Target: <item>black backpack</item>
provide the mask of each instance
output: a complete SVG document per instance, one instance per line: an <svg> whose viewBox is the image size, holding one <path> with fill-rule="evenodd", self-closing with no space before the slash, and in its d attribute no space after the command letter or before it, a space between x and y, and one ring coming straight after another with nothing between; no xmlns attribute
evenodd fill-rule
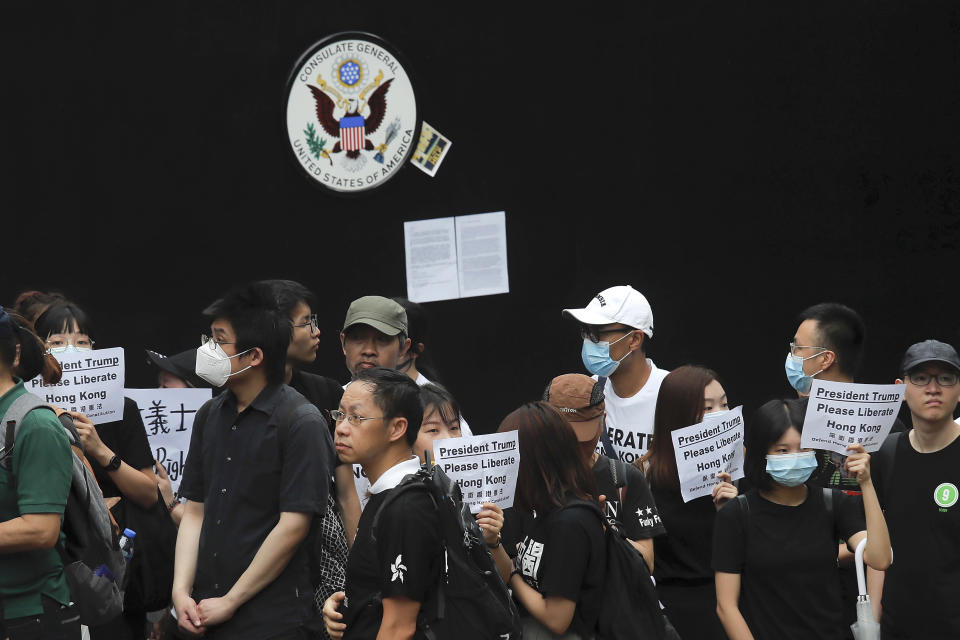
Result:
<svg viewBox="0 0 960 640"><path fill-rule="evenodd" d="M463 503L459 485L445 474L440 467L431 465L429 459L417 473L406 477L387 497L373 516L372 537L376 540L378 524L384 508L399 497L411 491L423 491L430 497L437 509L443 551L436 588L430 592L420 609L417 626L429 640L456 638L460 640L520 639L521 631L518 611L489 551L469 506Z"/></svg>
<svg viewBox="0 0 960 640"><path fill-rule="evenodd" d="M83 457L83 448L72 418L65 413L58 417L70 441L73 464L71 485L62 522L65 543L56 545L64 566L64 574L82 623L89 626L103 624L118 616L123 608L122 588L126 566L115 533L109 512L93 474ZM18 431L24 417L33 410L54 410L35 395L28 393L17 398L3 417L0 432L0 466L12 475L12 456ZM103 564L114 576L97 575L97 570Z"/></svg>
<svg viewBox="0 0 960 640"><path fill-rule="evenodd" d="M649 570L643 556L627 539L615 520L606 517L597 504L583 500L573 500L563 508L582 508L594 513L603 525L606 562L606 571L596 633L599 640L620 640L626 638L637 638L663 640L667 637L667 626Z"/></svg>

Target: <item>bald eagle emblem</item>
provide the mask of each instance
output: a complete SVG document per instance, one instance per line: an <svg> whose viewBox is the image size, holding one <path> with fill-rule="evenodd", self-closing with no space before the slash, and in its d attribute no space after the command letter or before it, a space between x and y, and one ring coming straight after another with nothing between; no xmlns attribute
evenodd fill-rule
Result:
<svg viewBox="0 0 960 640"><path fill-rule="evenodd" d="M381 70L375 79L356 98L343 96L320 75L317 79L318 86L308 85L315 102L317 119L324 131L332 137L339 139L329 151L322 150L320 154L333 164L332 154L344 153L342 167L355 173L367 162L361 151L377 151L381 158L390 139L378 147L366 136L375 133L383 122L387 106L387 95L393 79L389 79L383 82L383 74ZM344 114L339 118L335 117L336 110L341 110ZM348 80L356 76L346 75Z"/></svg>

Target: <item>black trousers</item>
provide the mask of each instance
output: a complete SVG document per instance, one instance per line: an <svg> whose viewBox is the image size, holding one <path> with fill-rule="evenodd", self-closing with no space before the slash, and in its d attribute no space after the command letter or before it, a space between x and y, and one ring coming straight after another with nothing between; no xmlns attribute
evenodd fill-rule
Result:
<svg viewBox="0 0 960 640"><path fill-rule="evenodd" d="M35 616L30 616L7 620L3 622L9 640L79 640L81 636L79 614L75 607L63 605L43 595L43 613Z"/></svg>

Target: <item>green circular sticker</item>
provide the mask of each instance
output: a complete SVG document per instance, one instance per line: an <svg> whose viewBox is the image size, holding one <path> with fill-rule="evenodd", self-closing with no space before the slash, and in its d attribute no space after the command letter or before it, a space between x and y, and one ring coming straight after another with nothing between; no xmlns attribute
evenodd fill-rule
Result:
<svg viewBox="0 0 960 640"><path fill-rule="evenodd" d="M935 489L934 499L938 506L945 508L951 507L958 502L958 490L955 484L949 483L942 483Z"/></svg>

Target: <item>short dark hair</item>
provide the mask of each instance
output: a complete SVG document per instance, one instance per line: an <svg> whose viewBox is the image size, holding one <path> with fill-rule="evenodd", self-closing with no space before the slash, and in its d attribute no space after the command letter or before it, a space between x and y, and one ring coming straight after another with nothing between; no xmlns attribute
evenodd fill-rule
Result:
<svg viewBox="0 0 960 640"><path fill-rule="evenodd" d="M498 432L518 431L519 448L522 452L519 466L515 498L515 504L520 510L533 511L542 514L563 506L569 495L586 500L594 500L597 493L595 478L585 459L575 433L569 422L550 404L541 401L526 404L506 416L498 428Z"/></svg>
<svg viewBox="0 0 960 640"><path fill-rule="evenodd" d="M77 331L93 338L94 336L93 325L88 315L74 303L67 301L53 303L36 318L34 325L37 334L44 342L50 334L71 332L76 324Z"/></svg>
<svg viewBox="0 0 960 640"><path fill-rule="evenodd" d="M757 409L751 420L746 423L744 443L745 448L744 473L751 485L759 489L770 489L774 483L766 471L766 458L769 448L778 441L791 426L801 433L807 406L808 398L771 399Z"/></svg>
<svg viewBox="0 0 960 640"><path fill-rule="evenodd" d="M439 384L429 383L420 387L421 406L425 417L432 409L438 411L442 420L446 423L452 422L453 420L462 421L460 413L460 409L459 405L451 393Z"/></svg>
<svg viewBox="0 0 960 640"><path fill-rule="evenodd" d="M312 311L316 311L317 301L312 292L303 285L293 280L276 279L260 281L258 284L268 287L274 296L277 307L285 316L289 316L300 302L307 304Z"/></svg>
<svg viewBox="0 0 960 640"><path fill-rule="evenodd" d="M292 335L292 324L288 315L280 312L270 287L261 282L255 282L234 289L204 309L203 316L210 322L222 318L229 321L236 336L236 348L238 353L257 347L263 352L264 368L268 383L282 383L285 376L286 354Z"/></svg>
<svg viewBox="0 0 960 640"><path fill-rule="evenodd" d="M841 372L851 377L856 377L861 367L865 335L865 325L860 315L850 307L837 303L820 303L805 309L799 316L800 322L810 319L817 321L817 329L822 345L812 345L827 347L836 354L836 363Z"/></svg>
<svg viewBox="0 0 960 640"><path fill-rule="evenodd" d="M385 421L400 417L406 418L408 424L405 436L408 445L412 447L417 438L423 418L423 409L421 405L420 388L409 376L396 370L382 367L375 367L360 372L354 382L364 382L374 387L373 394L373 401L383 413Z"/></svg>
<svg viewBox="0 0 960 640"><path fill-rule="evenodd" d="M27 320L31 324L52 304L60 302L68 302L62 294L54 292L46 292L34 290L22 292L18 295L14 304L14 310Z"/></svg>

